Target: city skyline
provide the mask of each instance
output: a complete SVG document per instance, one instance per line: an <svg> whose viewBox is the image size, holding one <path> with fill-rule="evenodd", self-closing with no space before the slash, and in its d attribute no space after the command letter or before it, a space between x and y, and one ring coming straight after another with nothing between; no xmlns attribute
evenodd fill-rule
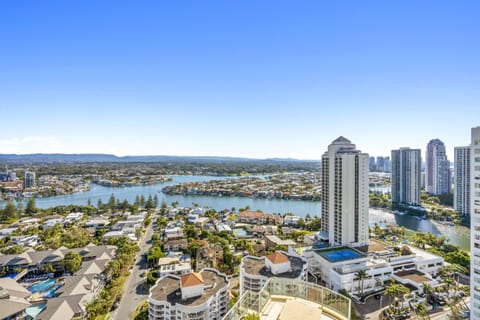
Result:
<svg viewBox="0 0 480 320"><path fill-rule="evenodd" d="M351 3L347 6L330 3L306 2L300 5L274 2L211 3L207 5L193 2L169 4L146 2L141 5L126 5L107 1L92 4L7 2L0 4L0 37L3 42L0 58L0 103L3 118L0 153L106 153L118 155L175 155L273 158L320 159L325 146L338 136L352 137L365 153L375 156L388 156L391 150L406 147L424 149L429 140L438 138L445 142L449 159L453 159L453 147L469 144L469 130L449 130L457 124L467 129L476 125L474 117L480 95L475 85L478 81L480 46L475 40L480 28L475 12L479 5L473 2L455 6L434 2L403 2L398 4L378 2Z"/></svg>

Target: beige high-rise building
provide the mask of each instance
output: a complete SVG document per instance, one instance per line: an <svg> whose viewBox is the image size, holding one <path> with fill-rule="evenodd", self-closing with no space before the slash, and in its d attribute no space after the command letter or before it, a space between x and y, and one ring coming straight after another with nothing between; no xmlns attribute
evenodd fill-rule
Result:
<svg viewBox="0 0 480 320"><path fill-rule="evenodd" d="M362 246L368 244L369 221L368 217L369 211L369 155L356 149L356 146L347 139L343 137L339 137L328 146L328 150L322 157L322 229L321 236L328 241L330 245L347 245Z"/></svg>

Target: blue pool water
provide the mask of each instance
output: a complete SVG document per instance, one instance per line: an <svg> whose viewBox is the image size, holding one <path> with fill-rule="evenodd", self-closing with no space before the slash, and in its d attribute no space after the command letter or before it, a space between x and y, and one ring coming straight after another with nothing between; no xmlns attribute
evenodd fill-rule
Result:
<svg viewBox="0 0 480 320"><path fill-rule="evenodd" d="M55 284L56 283L56 279L49 279L38 283L36 283L29 287L29 291L33 293L39 292L43 292L47 291L52 288Z"/></svg>
<svg viewBox="0 0 480 320"><path fill-rule="evenodd" d="M25 311L27 315L27 318L32 317L29 319L33 319L38 316L38 314L44 310L46 306L46 303L41 303L43 304L35 305L36 306L27 307Z"/></svg>
<svg viewBox="0 0 480 320"><path fill-rule="evenodd" d="M56 291L63 285L55 285L53 288L45 292L44 293L43 297L46 298L53 298L57 296Z"/></svg>
<svg viewBox="0 0 480 320"><path fill-rule="evenodd" d="M325 258L331 262L336 262L354 259L362 257L362 255L358 252L352 249L348 248L340 248L342 249L337 249L330 251L324 251L326 252L318 251L317 253Z"/></svg>

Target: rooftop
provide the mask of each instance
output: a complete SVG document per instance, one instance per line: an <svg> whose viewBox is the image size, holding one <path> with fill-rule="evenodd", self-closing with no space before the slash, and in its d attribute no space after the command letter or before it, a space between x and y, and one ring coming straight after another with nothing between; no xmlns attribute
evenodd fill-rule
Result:
<svg viewBox="0 0 480 320"><path fill-rule="evenodd" d="M316 253L328 261L333 263L362 258L366 256L358 250L348 247L333 247L335 248L319 249L315 250Z"/></svg>
<svg viewBox="0 0 480 320"><path fill-rule="evenodd" d="M426 277L427 276L423 273L419 271L415 270L405 270L407 271L402 271L395 273L395 277L396 276L402 279L407 279L415 282L416 283L421 284L432 281L430 278Z"/></svg>
<svg viewBox="0 0 480 320"><path fill-rule="evenodd" d="M247 273L252 274L261 275L267 277L271 277L275 276L265 265L265 257L245 256L242 260L242 267ZM277 275L286 278L296 279L301 275L305 261L298 257L281 254L290 261L290 271ZM276 255L275 260L280 259L284 259ZM276 263L271 260L273 263Z"/></svg>
<svg viewBox="0 0 480 320"><path fill-rule="evenodd" d="M200 285L204 283L204 281L201 274L196 272L193 272L188 274L180 276L181 282L181 286L184 287L188 287L193 286Z"/></svg>
<svg viewBox="0 0 480 320"><path fill-rule="evenodd" d="M289 260L287 256L279 252L275 252L265 257L269 260L274 264L278 264L282 263L289 262Z"/></svg>
<svg viewBox="0 0 480 320"><path fill-rule="evenodd" d="M180 277L172 275L168 275L158 280L155 286L150 289L150 298L159 301L167 301L171 304L174 305L178 303L183 305L194 306L200 305L204 303L212 296L222 289L229 285L229 283L225 275L222 274L210 269L203 269L200 273L203 280L204 288L203 295L186 299L182 299L181 291L180 287L181 281Z"/></svg>

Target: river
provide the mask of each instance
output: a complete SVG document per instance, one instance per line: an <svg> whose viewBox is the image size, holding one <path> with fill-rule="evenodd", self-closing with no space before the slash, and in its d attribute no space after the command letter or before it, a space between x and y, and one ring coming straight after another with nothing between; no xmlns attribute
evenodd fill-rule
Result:
<svg viewBox="0 0 480 320"><path fill-rule="evenodd" d="M320 216L321 206L320 202L293 200L267 199L239 197L195 196L171 195L165 195L160 191L164 186L191 181L205 181L213 179L223 179L218 177L204 176L173 176L171 181L154 185L127 187L106 187L92 184L90 191L80 193L37 199L36 203L38 208L45 208L68 204L85 205L90 201L95 206L100 198L105 204L112 194L121 201L125 199L132 203L137 195L145 196L158 194L160 204L164 201L168 204L177 201L181 207L191 206L194 202L204 206L208 206L216 210L236 208L237 210L248 206L253 210L261 210L265 212L282 214L290 212L303 217L308 214ZM425 232L431 232L437 235L443 235L453 244L459 245L462 249L469 250L470 240L470 230L462 226L449 226L436 224L429 220L419 220L415 217L407 215L397 215L380 210L370 209L369 219L371 224L386 221L390 224L394 222L408 229Z"/></svg>

